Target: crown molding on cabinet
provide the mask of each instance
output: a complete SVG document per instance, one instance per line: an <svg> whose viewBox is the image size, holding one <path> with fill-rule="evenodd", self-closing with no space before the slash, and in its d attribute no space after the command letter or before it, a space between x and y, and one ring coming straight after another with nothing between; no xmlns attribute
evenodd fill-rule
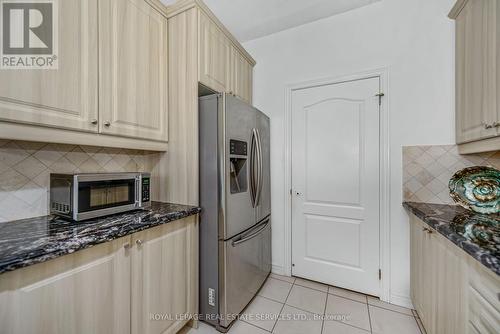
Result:
<svg viewBox="0 0 500 334"><path fill-rule="evenodd" d="M2 139L18 140L40 142L56 143L78 145L84 145L105 147L135 149L153 151L167 151L168 144L164 142L123 137L112 135L108 135L91 132L82 132L71 130L67 130L55 128L5 122L0 122L0 131Z"/></svg>
<svg viewBox="0 0 500 334"><path fill-rule="evenodd" d="M469 0L458 0L453 7L448 15L449 18L452 19L456 19Z"/></svg>
<svg viewBox="0 0 500 334"><path fill-rule="evenodd" d="M168 17L167 10L167 6L166 6L158 0L144 0L148 3L162 14L163 16Z"/></svg>
<svg viewBox="0 0 500 334"><path fill-rule="evenodd" d="M244 48L239 42L222 23L214 14L203 1L199 0L180 0L174 4L167 7L167 18L170 18L190 9L194 7L197 7L205 13L217 26L231 41L232 43L238 50L247 60L252 66L256 66L256 62L253 58Z"/></svg>

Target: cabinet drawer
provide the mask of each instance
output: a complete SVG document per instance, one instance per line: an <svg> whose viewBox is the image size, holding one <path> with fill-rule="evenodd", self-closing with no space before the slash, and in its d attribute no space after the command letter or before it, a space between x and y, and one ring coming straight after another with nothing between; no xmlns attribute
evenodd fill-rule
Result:
<svg viewBox="0 0 500 334"><path fill-rule="evenodd" d="M489 333L493 334L498 332L500 328L500 311L486 299L484 295L472 286L470 286L468 291L469 297L469 333Z"/></svg>
<svg viewBox="0 0 500 334"><path fill-rule="evenodd" d="M500 279L494 277L483 269L479 263L473 263L471 259L469 262L469 290L474 291L477 296L481 296L482 300L490 305L494 309L495 309L499 320L500 318Z"/></svg>

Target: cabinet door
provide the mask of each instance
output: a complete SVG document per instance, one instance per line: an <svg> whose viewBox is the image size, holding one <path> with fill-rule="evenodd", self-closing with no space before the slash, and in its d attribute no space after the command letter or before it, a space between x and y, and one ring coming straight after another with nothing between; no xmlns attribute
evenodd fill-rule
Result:
<svg viewBox="0 0 500 334"><path fill-rule="evenodd" d="M100 129L101 133L161 141L167 141L168 137L167 130L167 94L167 19L156 9L144 0L101 0L99 8L100 88Z"/></svg>
<svg viewBox="0 0 500 334"><path fill-rule="evenodd" d="M436 278L433 274L436 272L436 262L434 261L435 255L435 245L429 233L422 231L423 236L422 243L422 272L421 299L422 297L421 305L422 309L421 316L422 321L426 329L429 334L437 334L435 324L436 318L435 314L436 310L436 306L434 302Z"/></svg>
<svg viewBox="0 0 500 334"><path fill-rule="evenodd" d="M414 216L411 216L410 231L410 274L411 296L412 302L420 317L422 317L422 302L423 280L423 238L424 236L423 227Z"/></svg>
<svg viewBox="0 0 500 334"><path fill-rule="evenodd" d="M500 135L500 94L500 2L493 0L489 0L490 11L490 17L494 19L494 28L493 32L490 36L490 41L494 41L491 50L495 51L495 56L489 59L493 59L496 71L491 71L496 78L496 85L493 90L492 94L495 99L496 105L496 115L497 135Z"/></svg>
<svg viewBox="0 0 500 334"><path fill-rule="evenodd" d="M440 334L465 334L467 324L466 313L467 269L462 257L457 255L457 246L452 243L434 231L430 236L434 252L433 257L435 264L435 270L432 274L435 280L434 284L433 303L435 306L435 329L433 333Z"/></svg>
<svg viewBox="0 0 500 334"><path fill-rule="evenodd" d="M235 80L235 84L234 93L239 97L248 103L252 103L252 80L253 68L251 64L236 50L235 54L234 68L233 68Z"/></svg>
<svg viewBox="0 0 500 334"><path fill-rule="evenodd" d="M183 327L187 321L186 315L194 315L196 311L197 290L197 234L196 217L190 217L182 220L163 225L133 235L132 278L132 333L141 334L175 333Z"/></svg>
<svg viewBox="0 0 500 334"><path fill-rule="evenodd" d="M200 11L199 16L199 81L208 87L219 92L230 92L231 70L230 57L231 51L231 43L228 39L211 20Z"/></svg>
<svg viewBox="0 0 500 334"><path fill-rule="evenodd" d="M65 0L58 2L58 20L59 24L58 35L58 69L48 70L0 70L0 120L33 124L68 129L74 129L91 132L97 132L97 124L92 121L97 120L98 109L97 90L98 77L97 30L97 0Z"/></svg>
<svg viewBox="0 0 500 334"><path fill-rule="evenodd" d="M0 320L2 333L77 334L91 333L102 334L122 334L130 332L130 260L126 246L130 241L130 237L125 237L43 263L3 274L0 280Z"/></svg>
<svg viewBox="0 0 500 334"><path fill-rule="evenodd" d="M496 33L494 25L494 19L490 11L490 7L495 5L496 0L469 0L456 19L456 143L463 143L496 136L498 130L492 125L497 121L496 106L496 91L491 89L495 86L496 77L495 64L496 59L495 40Z"/></svg>

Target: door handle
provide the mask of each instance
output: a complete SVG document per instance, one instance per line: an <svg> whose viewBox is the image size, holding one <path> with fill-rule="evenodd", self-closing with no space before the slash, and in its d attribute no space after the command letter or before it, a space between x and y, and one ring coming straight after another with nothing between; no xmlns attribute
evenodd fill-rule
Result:
<svg viewBox="0 0 500 334"><path fill-rule="evenodd" d="M256 206L256 194L257 190L256 185L256 170L255 166L256 162L257 140L256 130L255 127L252 131L251 145L250 152L250 187L252 206L254 209Z"/></svg>
<svg viewBox="0 0 500 334"><path fill-rule="evenodd" d="M260 134L258 130L256 130L257 146L257 152L258 160L257 158L258 168L257 184L256 188L257 192L256 194L256 198L255 202L257 207L260 203L261 196L263 185L263 171L262 152L262 148Z"/></svg>
<svg viewBox="0 0 500 334"><path fill-rule="evenodd" d="M238 239L231 242L233 243L231 243L233 247L237 245L245 242L256 237L258 235L269 225L270 220L267 220L263 225L263 226L259 228L254 232L247 236L241 237Z"/></svg>

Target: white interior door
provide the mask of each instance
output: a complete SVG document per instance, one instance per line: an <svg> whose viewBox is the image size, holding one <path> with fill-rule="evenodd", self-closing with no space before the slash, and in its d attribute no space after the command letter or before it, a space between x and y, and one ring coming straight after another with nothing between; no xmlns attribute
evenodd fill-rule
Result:
<svg viewBox="0 0 500 334"><path fill-rule="evenodd" d="M325 85L293 91L292 98L292 275L379 296L379 107L379 100L375 95L381 90L379 77Z"/></svg>

